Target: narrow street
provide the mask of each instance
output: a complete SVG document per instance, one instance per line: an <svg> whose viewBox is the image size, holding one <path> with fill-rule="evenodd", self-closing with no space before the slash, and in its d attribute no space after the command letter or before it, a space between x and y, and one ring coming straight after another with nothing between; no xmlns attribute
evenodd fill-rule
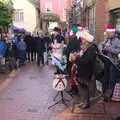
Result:
<svg viewBox="0 0 120 120"><path fill-rule="evenodd" d="M58 104L49 110L48 107L54 103L52 98L56 95L56 91L52 88L53 71L55 71L51 68L47 66L43 67L37 67L37 65L33 63L32 64L28 64L17 72L17 74L9 84L7 88L3 89L0 93L0 119L3 120L110 120L110 115L108 118L108 114L109 108L108 106L112 106L112 102L110 105L107 105L107 109L104 103L98 103L93 105L90 109L77 112L73 114L62 104ZM113 105L114 107L117 112L117 108ZM118 105L118 109L120 107L119 103ZM112 110L114 110L113 107Z"/></svg>

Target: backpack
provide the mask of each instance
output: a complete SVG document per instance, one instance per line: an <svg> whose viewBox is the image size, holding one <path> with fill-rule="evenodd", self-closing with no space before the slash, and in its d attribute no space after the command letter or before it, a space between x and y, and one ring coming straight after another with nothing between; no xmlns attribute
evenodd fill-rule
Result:
<svg viewBox="0 0 120 120"><path fill-rule="evenodd" d="M26 51L26 46L24 42L19 42L17 46L18 50L24 51L25 49Z"/></svg>

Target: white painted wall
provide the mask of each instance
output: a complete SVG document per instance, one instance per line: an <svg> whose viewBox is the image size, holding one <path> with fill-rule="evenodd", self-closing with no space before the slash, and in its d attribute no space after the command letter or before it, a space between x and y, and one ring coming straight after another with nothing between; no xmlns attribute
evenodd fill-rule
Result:
<svg viewBox="0 0 120 120"><path fill-rule="evenodd" d="M14 25L20 28L25 28L27 31L32 32L34 31L37 25L37 13L36 9L32 3L31 3L27 0L13 0L14 9L23 9L24 11L24 21L18 22L14 22L13 20L13 25Z"/></svg>

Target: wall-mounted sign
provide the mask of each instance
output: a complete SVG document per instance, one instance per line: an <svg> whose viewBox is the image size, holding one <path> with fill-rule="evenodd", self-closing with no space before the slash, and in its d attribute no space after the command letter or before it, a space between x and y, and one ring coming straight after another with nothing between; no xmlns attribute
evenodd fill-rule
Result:
<svg viewBox="0 0 120 120"><path fill-rule="evenodd" d="M44 20L55 21L59 21L60 17L58 15L51 13L42 13L42 19Z"/></svg>

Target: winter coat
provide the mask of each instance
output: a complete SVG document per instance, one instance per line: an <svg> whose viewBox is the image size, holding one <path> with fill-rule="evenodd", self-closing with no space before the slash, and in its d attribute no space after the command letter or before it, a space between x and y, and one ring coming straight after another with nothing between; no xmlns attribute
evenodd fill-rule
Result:
<svg viewBox="0 0 120 120"><path fill-rule="evenodd" d="M0 40L0 57L4 57L6 53L7 47L6 43L2 40Z"/></svg>
<svg viewBox="0 0 120 120"><path fill-rule="evenodd" d="M36 37L31 37L30 44L30 50L31 52L35 52L36 50Z"/></svg>
<svg viewBox="0 0 120 120"><path fill-rule="evenodd" d="M67 47L67 50L66 51L68 55L72 52L75 51L79 51L80 49L80 41L76 39L78 38L73 38L70 42Z"/></svg>
<svg viewBox="0 0 120 120"><path fill-rule="evenodd" d="M120 39L119 38L114 36L114 37L107 39L99 44L99 48L101 52L109 57L115 62L116 62L116 57L120 52Z"/></svg>
<svg viewBox="0 0 120 120"><path fill-rule="evenodd" d="M21 51L26 51L26 45L24 41L20 41L17 45L17 49Z"/></svg>
<svg viewBox="0 0 120 120"><path fill-rule="evenodd" d="M95 69L96 55L97 57L96 53L98 52L98 49L96 45L94 44L93 44L89 46L87 50L86 50L82 56L77 58L76 63L78 67L77 73L78 72L77 74L78 82L83 83L85 83L86 84L91 78ZM85 81L78 81L80 80L87 80Z"/></svg>
<svg viewBox="0 0 120 120"><path fill-rule="evenodd" d="M44 38L44 42L46 46L46 50L49 51L51 49L50 46L50 45L52 42L51 38L49 36L45 36Z"/></svg>
<svg viewBox="0 0 120 120"><path fill-rule="evenodd" d="M5 44L7 45L6 56L4 57L13 57L14 56L14 52L12 48L12 44L10 43Z"/></svg>
<svg viewBox="0 0 120 120"><path fill-rule="evenodd" d="M39 53L44 53L45 49L45 46L43 38L37 37L36 40L36 52Z"/></svg>
<svg viewBox="0 0 120 120"><path fill-rule="evenodd" d="M45 36L44 39L44 41L48 46L52 41L49 36Z"/></svg>
<svg viewBox="0 0 120 120"><path fill-rule="evenodd" d="M24 41L20 41L17 46L18 51L17 49L18 55L18 59L23 60L25 61L26 59L26 45Z"/></svg>
<svg viewBox="0 0 120 120"><path fill-rule="evenodd" d="M63 50L63 44L61 43L57 43L55 39L54 43L51 44L52 50L52 56L56 57L57 59L62 60Z"/></svg>
<svg viewBox="0 0 120 120"><path fill-rule="evenodd" d="M26 35L24 39L24 40L26 44L27 50L26 48L27 52L29 52L31 51L31 36L30 35Z"/></svg>
<svg viewBox="0 0 120 120"><path fill-rule="evenodd" d="M18 44L18 40L17 37L13 37L12 39L12 43L17 45Z"/></svg>

